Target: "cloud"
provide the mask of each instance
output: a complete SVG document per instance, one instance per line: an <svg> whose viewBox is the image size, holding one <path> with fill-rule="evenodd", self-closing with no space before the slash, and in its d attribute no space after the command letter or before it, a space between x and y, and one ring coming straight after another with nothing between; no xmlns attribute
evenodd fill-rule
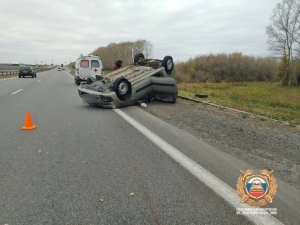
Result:
<svg viewBox="0 0 300 225"><path fill-rule="evenodd" d="M167 55L172 55L174 59L183 61L200 54L240 51L246 54L261 56L268 56L265 28L269 23L269 19L276 4L273 0L260 1L256 0L249 1L245 0L237 1L221 0L164 0L140 1L136 0L120 1L92 0L88 1L78 0L54 1L36 0L5 0L1 2L0 15L0 28L2 32L0 39L0 63L18 61L31 63L36 59L50 63L53 58L55 63L74 61L81 53L87 54L98 48L113 42L135 41L139 39L145 39L153 43L153 57L161 58Z"/></svg>

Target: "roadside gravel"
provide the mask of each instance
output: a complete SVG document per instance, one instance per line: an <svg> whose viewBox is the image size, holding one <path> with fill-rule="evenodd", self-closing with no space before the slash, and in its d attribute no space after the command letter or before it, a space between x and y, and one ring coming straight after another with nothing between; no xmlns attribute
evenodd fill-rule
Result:
<svg viewBox="0 0 300 225"><path fill-rule="evenodd" d="M230 154L260 169L274 169L276 177L299 189L300 189L300 127L291 127L287 125L269 120L265 120L254 116L229 110L190 101L178 98L176 104L170 104L155 102L150 103L147 108L140 107L146 111L183 130L221 150Z"/></svg>

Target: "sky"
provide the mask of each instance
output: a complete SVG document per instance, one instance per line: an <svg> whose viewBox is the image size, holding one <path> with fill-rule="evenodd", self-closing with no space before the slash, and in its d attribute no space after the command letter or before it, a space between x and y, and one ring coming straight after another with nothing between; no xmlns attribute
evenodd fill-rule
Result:
<svg viewBox="0 0 300 225"><path fill-rule="evenodd" d="M104 47L111 43L117 43L129 41L146 40L153 44L152 58L161 59L167 55L172 56L175 62L182 61L204 54L211 54L241 52L245 55L268 57L272 53L268 51L267 38L265 29L270 23L270 18L276 5L280 0L135 0L40 0L1 0L0 9L0 63L6 63L19 62L23 63L54 64L68 63L75 60L82 54L87 55L100 47Z"/></svg>

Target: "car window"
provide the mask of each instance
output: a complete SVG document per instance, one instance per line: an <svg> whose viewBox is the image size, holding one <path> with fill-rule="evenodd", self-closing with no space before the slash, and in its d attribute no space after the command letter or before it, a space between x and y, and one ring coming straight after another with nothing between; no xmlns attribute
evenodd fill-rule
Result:
<svg viewBox="0 0 300 225"><path fill-rule="evenodd" d="M23 66L19 69L30 69L30 67Z"/></svg>
<svg viewBox="0 0 300 225"><path fill-rule="evenodd" d="M84 68L88 68L89 66L89 61L87 60L81 60L80 65L80 66Z"/></svg>
<svg viewBox="0 0 300 225"><path fill-rule="evenodd" d="M96 68L100 67L99 62L98 60L91 60L91 67L98 67Z"/></svg>

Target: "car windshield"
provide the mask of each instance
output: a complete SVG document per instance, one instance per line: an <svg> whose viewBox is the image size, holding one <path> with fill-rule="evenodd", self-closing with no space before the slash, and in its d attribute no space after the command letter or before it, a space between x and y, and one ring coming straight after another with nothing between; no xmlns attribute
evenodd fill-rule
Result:
<svg viewBox="0 0 300 225"><path fill-rule="evenodd" d="M30 69L30 67L28 66L23 66L19 69L26 70Z"/></svg>
<svg viewBox="0 0 300 225"><path fill-rule="evenodd" d="M87 60L81 60L80 65L80 66L84 68L88 68L89 66L89 61Z"/></svg>
<svg viewBox="0 0 300 225"><path fill-rule="evenodd" d="M99 62L98 60L91 60L91 67L98 67L96 68L100 67Z"/></svg>

